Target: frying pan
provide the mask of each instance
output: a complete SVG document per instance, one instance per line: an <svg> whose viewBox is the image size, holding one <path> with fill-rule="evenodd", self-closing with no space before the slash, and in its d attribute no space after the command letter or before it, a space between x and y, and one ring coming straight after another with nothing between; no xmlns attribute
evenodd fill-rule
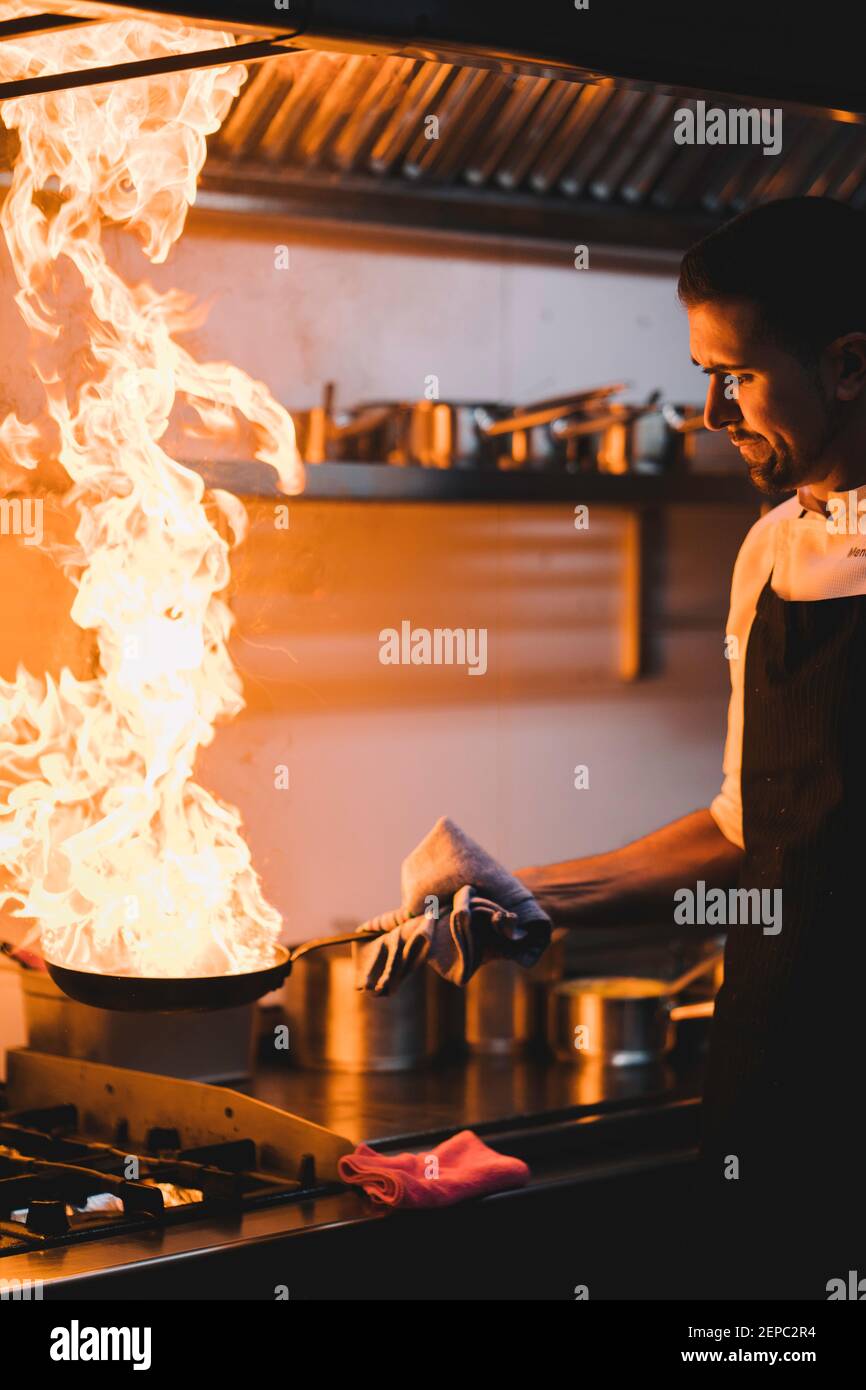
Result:
<svg viewBox="0 0 866 1390"><path fill-rule="evenodd" d="M106 974L75 969L46 960L45 964L52 979L67 996L79 1002L102 1009L126 1012L203 1012L234 1007L251 1002L280 987L289 975L295 962L306 954L328 947L357 942L382 933L383 929L375 932L341 934L309 940L290 950L281 946L274 947L274 960L268 966L244 973L197 977L148 977Z"/></svg>

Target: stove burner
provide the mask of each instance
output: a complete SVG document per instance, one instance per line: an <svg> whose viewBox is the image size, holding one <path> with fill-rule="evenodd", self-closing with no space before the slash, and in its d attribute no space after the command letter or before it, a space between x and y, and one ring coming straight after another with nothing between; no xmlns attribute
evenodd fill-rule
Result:
<svg viewBox="0 0 866 1390"><path fill-rule="evenodd" d="M149 1248L146 1235L198 1222L206 1229L224 1228L224 1240L243 1227L247 1213L339 1192L337 1161L354 1147L348 1138L234 1089L20 1048L8 1050L5 1104L0 1092L0 1258L90 1242L125 1236L124 1246Z"/></svg>
<svg viewBox="0 0 866 1390"><path fill-rule="evenodd" d="M297 1180L259 1169L257 1145L246 1137L184 1149L177 1129L150 1129L143 1147L125 1148L120 1134L115 1145L81 1137L78 1109L70 1103L0 1113L0 1256L170 1225L217 1213L222 1217L251 1208L314 1196L335 1190L335 1185L318 1183L314 1154L301 1155Z"/></svg>

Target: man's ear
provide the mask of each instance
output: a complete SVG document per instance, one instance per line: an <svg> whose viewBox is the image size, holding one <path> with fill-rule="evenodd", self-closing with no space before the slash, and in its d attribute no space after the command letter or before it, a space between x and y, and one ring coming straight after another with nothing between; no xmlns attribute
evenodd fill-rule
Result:
<svg viewBox="0 0 866 1390"><path fill-rule="evenodd" d="M866 390L866 333L857 332L841 336L828 346L835 372L836 380L835 393L838 400L855 400Z"/></svg>

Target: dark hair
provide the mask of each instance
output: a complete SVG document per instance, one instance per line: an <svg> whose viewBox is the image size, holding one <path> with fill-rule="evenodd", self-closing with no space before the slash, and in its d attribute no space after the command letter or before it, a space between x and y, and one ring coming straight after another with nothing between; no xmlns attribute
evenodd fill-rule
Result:
<svg viewBox="0 0 866 1390"><path fill-rule="evenodd" d="M866 214L830 198L802 197L768 202L740 214L690 248L682 258L677 295L685 307L737 298L752 303L759 311L761 331L776 344L806 362L815 362L826 344L846 333L866 330Z"/></svg>

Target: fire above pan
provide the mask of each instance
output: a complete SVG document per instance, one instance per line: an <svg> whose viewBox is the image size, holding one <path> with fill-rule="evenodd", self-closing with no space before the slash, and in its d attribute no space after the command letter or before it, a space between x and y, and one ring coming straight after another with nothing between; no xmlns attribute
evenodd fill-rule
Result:
<svg viewBox="0 0 866 1390"><path fill-rule="evenodd" d="M177 453L189 432L218 441L244 422L253 432L259 466L273 468L285 495L301 492L305 480L291 418L264 385L230 362L200 362L180 340L192 306L170 291L126 281L110 259L104 228L114 223L136 239L144 260L160 264L182 232L206 150L206 134L217 128L245 79L229 34L125 18L119 24L56 28L50 35L17 34L0 44L0 78L48 75L67 64L85 69L98 59L158 58L221 42L226 61L214 71L158 72L139 82L69 90L60 101L40 92L7 101L3 115L19 144L0 220L18 293L14 301L28 331L33 384L47 383L38 414L24 422L10 409L3 424L4 461L24 480L45 463L65 475L76 543L59 558L72 589L71 620L93 643L93 659L84 674L18 665L13 679L0 683L5 767L0 903L37 926L43 957L74 972L102 971L104 977L254 978L261 960L286 963L277 946L283 917L267 899L245 839L241 813L194 779L198 752L212 741L216 724L237 716L244 707L243 686L228 647L233 620L226 598L232 549L248 529L243 503L217 490L206 495L202 479L171 454L170 422ZM0 18L15 24L20 0L0 0ZM62 190L61 198L42 197L52 184Z"/></svg>

